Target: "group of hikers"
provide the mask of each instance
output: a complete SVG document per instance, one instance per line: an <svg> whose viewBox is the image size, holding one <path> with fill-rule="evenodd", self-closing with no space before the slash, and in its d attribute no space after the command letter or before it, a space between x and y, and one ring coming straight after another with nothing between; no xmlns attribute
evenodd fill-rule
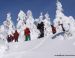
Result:
<svg viewBox="0 0 75 58"><path fill-rule="evenodd" d="M16 42L18 42L19 34L17 30L15 30L15 34L14 32L12 36L11 34L7 36L7 40L8 42L12 42L14 40ZM30 37L30 32L29 28L27 28L24 30L25 40L26 41L31 40Z"/></svg>
<svg viewBox="0 0 75 58"><path fill-rule="evenodd" d="M12 35L8 35L7 40L8 42L12 42L11 41L15 40L15 42L19 42L18 41L19 34L17 30L15 30L15 34L14 32L12 37ZM40 38L44 37L44 23L42 22L40 23L38 23L37 28L40 32L40 35L37 37ZM24 31L25 41L27 41L31 40L30 32L31 34L31 32L29 28L28 27L24 29ZM52 33L55 34L56 32L56 27L53 26L55 25L51 25ZM63 31L65 31L64 27L63 29L63 24L58 24L61 25Z"/></svg>

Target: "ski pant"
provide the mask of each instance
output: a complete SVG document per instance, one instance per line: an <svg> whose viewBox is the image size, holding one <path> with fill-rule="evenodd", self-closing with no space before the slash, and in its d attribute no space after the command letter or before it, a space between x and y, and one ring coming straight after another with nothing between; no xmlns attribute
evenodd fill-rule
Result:
<svg viewBox="0 0 75 58"><path fill-rule="evenodd" d="M31 40L30 37L30 35L28 35L25 37L25 41L27 41Z"/></svg>
<svg viewBox="0 0 75 58"><path fill-rule="evenodd" d="M44 29L38 29L40 30L40 34L39 38L40 38L44 37Z"/></svg>

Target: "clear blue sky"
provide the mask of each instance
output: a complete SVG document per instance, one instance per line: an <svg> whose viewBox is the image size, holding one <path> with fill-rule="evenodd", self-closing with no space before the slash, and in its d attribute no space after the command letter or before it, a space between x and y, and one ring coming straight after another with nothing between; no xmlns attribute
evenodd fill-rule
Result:
<svg viewBox="0 0 75 58"><path fill-rule="evenodd" d="M51 18L52 21L55 17L56 4L56 0L0 0L0 26L2 23L6 18L6 14L9 12L11 12L12 15L12 19L16 25L17 20L16 22L17 16L17 15L20 9L21 9L25 12L27 12L27 10L31 10L33 14L34 18L40 17L39 16L41 11L42 12L44 13L48 12ZM61 4L62 3L65 15L70 16L71 14L74 18L75 16L75 0L61 0Z"/></svg>

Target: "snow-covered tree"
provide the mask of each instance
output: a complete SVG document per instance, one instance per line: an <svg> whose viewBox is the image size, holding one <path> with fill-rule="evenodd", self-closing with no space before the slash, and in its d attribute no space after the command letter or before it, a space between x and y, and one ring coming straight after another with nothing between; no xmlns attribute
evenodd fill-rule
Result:
<svg viewBox="0 0 75 58"><path fill-rule="evenodd" d="M68 37L74 37L75 36L74 32L75 34L75 21L73 17L71 16L69 16L67 20L65 20L63 24L65 29L66 29L66 34L64 34Z"/></svg>
<svg viewBox="0 0 75 58"><path fill-rule="evenodd" d="M4 20L4 24L5 28L8 32L7 32L9 36L10 34L13 35L13 34L15 30L14 31L15 27L11 19L11 14L9 13L7 13L7 17L5 22Z"/></svg>
<svg viewBox="0 0 75 58"><path fill-rule="evenodd" d="M3 22L3 25L0 26L0 31L1 29L0 34L0 38L7 41L7 35L13 35L15 27L11 19L11 14L9 12L7 15L6 21Z"/></svg>
<svg viewBox="0 0 75 58"><path fill-rule="evenodd" d="M26 15L21 9L20 12L19 12L17 21L21 20L26 21Z"/></svg>
<svg viewBox="0 0 75 58"><path fill-rule="evenodd" d="M39 32L35 24L34 25L34 20L31 10L28 10L27 13L27 17L26 24L27 26L30 30L31 40L36 39L38 36Z"/></svg>
<svg viewBox="0 0 75 58"><path fill-rule="evenodd" d="M51 27L51 23L50 18L48 13L45 14L44 24L44 28L45 36L52 34Z"/></svg>
<svg viewBox="0 0 75 58"><path fill-rule="evenodd" d="M38 23L44 22L43 21L43 17L44 17L42 12L41 11L39 18L35 19L34 22L37 27Z"/></svg>
<svg viewBox="0 0 75 58"><path fill-rule="evenodd" d="M64 17L62 5L59 0L57 0L56 7L56 18L54 20L54 26L56 27L57 31L57 32L61 32L62 30L62 29L61 25L58 24L63 24L63 17Z"/></svg>
<svg viewBox="0 0 75 58"><path fill-rule="evenodd" d="M69 37L70 36L71 38L72 34L73 32L74 34L74 30L75 28L74 27L75 23L73 22L75 22L74 18L70 16L71 17L69 17L65 15L64 16L62 5L59 0L57 0L57 4L56 2L57 7L56 10L57 8L56 13L56 18L54 20L54 25L56 28L57 32L59 32L63 31L61 25L59 24L63 24L63 26L65 30L65 37Z"/></svg>
<svg viewBox="0 0 75 58"><path fill-rule="evenodd" d="M26 15L21 9L20 12L19 12L17 21L18 21L17 25L16 25L18 33L20 34L19 39L19 41L24 41L25 37L24 36L24 30L26 26L25 22L26 24Z"/></svg>
<svg viewBox="0 0 75 58"><path fill-rule="evenodd" d="M29 9L27 12L27 18L26 25L30 26L32 24L33 26L34 20L34 19L32 15L32 13ZM32 28L33 28L33 27L32 26Z"/></svg>
<svg viewBox="0 0 75 58"><path fill-rule="evenodd" d="M39 23L43 21L43 17L44 17L42 12L41 11L39 18Z"/></svg>
<svg viewBox="0 0 75 58"><path fill-rule="evenodd" d="M26 21L26 15L21 9L20 12L19 11L17 22L18 20L17 27L19 33L21 31L24 30L25 26L24 28Z"/></svg>

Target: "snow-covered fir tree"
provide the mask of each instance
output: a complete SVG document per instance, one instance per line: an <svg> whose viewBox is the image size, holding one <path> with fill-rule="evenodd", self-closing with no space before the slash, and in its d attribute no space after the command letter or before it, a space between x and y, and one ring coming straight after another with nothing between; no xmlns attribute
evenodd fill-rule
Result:
<svg viewBox="0 0 75 58"><path fill-rule="evenodd" d="M36 39L38 38L39 32L39 31L34 23L34 19L31 11L29 9L27 12L27 16L26 25L30 30L30 32L31 40Z"/></svg>
<svg viewBox="0 0 75 58"><path fill-rule="evenodd" d="M39 23L43 22L44 18L43 13L41 11L39 18Z"/></svg>
<svg viewBox="0 0 75 58"><path fill-rule="evenodd" d="M15 27L13 23L11 18L11 14L9 13L7 13L7 17L5 22L4 20L4 24L5 28L6 29L9 36L12 35L13 36L14 31L15 33Z"/></svg>
<svg viewBox="0 0 75 58"><path fill-rule="evenodd" d="M26 15L21 9L20 12L19 12L17 21L22 20L25 22L26 22Z"/></svg>
<svg viewBox="0 0 75 58"><path fill-rule="evenodd" d="M26 15L21 9L18 15L18 19L17 20L18 22L16 26L18 30L18 32L19 32L23 31L25 27Z"/></svg>
<svg viewBox="0 0 75 58"><path fill-rule="evenodd" d="M75 26L74 28L75 22L74 24L75 21L73 17L71 16L69 16L69 17L64 14L63 11L62 5L59 0L57 0L57 4L56 2L57 7L56 10L57 8L56 13L56 18L54 20L54 26L55 26L58 33L63 31L62 28L62 26L59 24L63 24L63 29L64 27L65 33L65 37L68 38L66 37L71 37L74 33ZM72 35L72 33L73 33L73 34Z"/></svg>
<svg viewBox="0 0 75 58"><path fill-rule="evenodd" d="M51 24L51 21L48 13L45 14L44 25L44 30L45 34L43 35L48 36L52 34Z"/></svg>
<svg viewBox="0 0 75 58"><path fill-rule="evenodd" d="M63 15L64 17L62 5L59 1L60 0L57 0L56 7L56 16L54 20L54 25L56 28L57 32L61 32L62 30L62 29L61 25L58 24L63 24Z"/></svg>
<svg viewBox="0 0 75 58"><path fill-rule="evenodd" d="M42 12L41 11L39 18L38 18L34 20L35 25L37 26L39 23L44 22L44 17Z"/></svg>
<svg viewBox="0 0 75 58"><path fill-rule="evenodd" d="M19 37L19 41L24 41L25 37L24 34L24 30L26 27L26 23L25 25L26 21L26 15L21 9L18 15L18 19L17 20L18 22L16 26L18 28L16 28L19 34L20 34ZM21 40L21 38L22 38L22 39Z"/></svg>

